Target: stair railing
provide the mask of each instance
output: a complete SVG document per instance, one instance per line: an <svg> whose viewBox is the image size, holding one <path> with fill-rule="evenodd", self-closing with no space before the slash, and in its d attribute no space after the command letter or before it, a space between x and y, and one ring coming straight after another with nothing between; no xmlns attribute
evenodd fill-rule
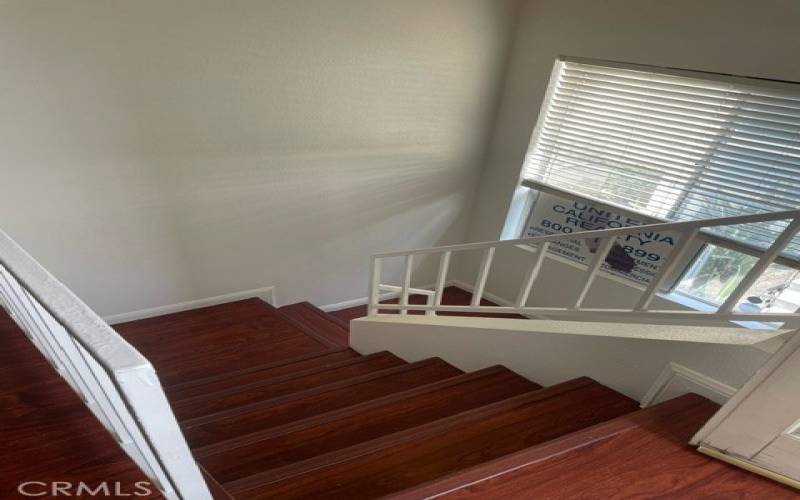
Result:
<svg viewBox="0 0 800 500"><path fill-rule="evenodd" d="M86 405L151 481L169 499L204 500L213 498L182 434L151 363L117 333L85 304L4 233L0 230L0 303L33 344L82 399Z"/></svg>
<svg viewBox="0 0 800 500"><path fill-rule="evenodd" d="M371 257L368 314L372 317L382 311L397 312L404 316L410 311L422 311L429 315L445 312L460 313L518 314L532 318L548 318L577 321L619 321L633 323L670 320L739 321L783 322L800 319L800 313L742 312L734 309L750 288L773 262L777 259L800 229L800 209L777 212L679 222L663 223L514 239L434 247L376 254ZM651 302L704 228L789 220L788 224L778 237L760 256L735 289L716 311L656 310L651 308ZM631 308L586 308L584 302L617 238L648 231L677 233L677 243L664 263L649 282L636 304ZM598 240L598 246L588 264L582 286L571 305L567 307L531 307L526 305L545 261L549 246L559 241ZM496 249L503 247L517 247L530 250L533 256L513 306L481 305L487 280L490 274ZM470 305L443 305L442 300L451 258L457 252L482 251L482 258L473 287ZM432 290L415 288L410 285L415 258L439 254L438 274ZM385 259L403 257L405 261L400 286L381 284L382 263ZM398 304L380 303L381 295L384 291L395 291L399 296ZM426 304L410 304L409 296L423 292L427 297Z"/></svg>

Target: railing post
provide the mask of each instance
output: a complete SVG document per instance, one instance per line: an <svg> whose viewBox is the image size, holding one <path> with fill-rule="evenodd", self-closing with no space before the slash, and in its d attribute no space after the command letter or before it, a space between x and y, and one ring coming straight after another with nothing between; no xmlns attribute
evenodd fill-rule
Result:
<svg viewBox="0 0 800 500"><path fill-rule="evenodd" d="M633 309L636 311L641 311L646 310L665 279L674 271L677 265L682 259L689 247L691 242L693 242L699 231L699 228L694 228L689 231L681 234L681 240L670 256L667 265L663 264L656 275L651 280L647 288Z"/></svg>
<svg viewBox="0 0 800 500"><path fill-rule="evenodd" d="M446 281L446 276L448 271L451 255L451 251L446 251L441 254L437 278L434 290L435 293L433 297L432 306L437 307L441 305ZM436 315L436 309L432 309L427 312L428 315Z"/></svg>
<svg viewBox="0 0 800 500"><path fill-rule="evenodd" d="M495 251L495 246L490 246L484 251L479 272L473 291L471 303L471 306L476 307L480 306L486 283Z"/></svg>
<svg viewBox="0 0 800 500"><path fill-rule="evenodd" d="M786 247L800 230L800 218L794 218L786 228L776 239L773 243L758 260L748 272L736 288L719 308L717 312L724 313L732 312L735 307L744 295L763 273L774 261Z"/></svg>
<svg viewBox="0 0 800 500"><path fill-rule="evenodd" d="M411 285L411 281L413 269L413 254L408 254L406 257L405 265L401 289L399 304L401 305L400 314L405 316L408 312L409 296L409 289Z"/></svg>
<svg viewBox="0 0 800 500"><path fill-rule="evenodd" d="M547 253L549 246L549 242L544 242L539 245L538 252L535 259L532 263L526 274L520 289L515 305L518 308L523 308L527 303L532 287L538 276Z"/></svg>
<svg viewBox="0 0 800 500"><path fill-rule="evenodd" d="M579 309L582 305L595 278L606 258L616 240L616 237L612 236L604 239L602 244L596 252L593 260L588 269L588 274L583 286L573 307L573 309Z"/></svg>
<svg viewBox="0 0 800 500"><path fill-rule="evenodd" d="M380 291L381 269L382 262L380 258L374 256L371 257L370 268L369 298L368 309L368 316L375 316L378 312L378 306L380 299Z"/></svg>

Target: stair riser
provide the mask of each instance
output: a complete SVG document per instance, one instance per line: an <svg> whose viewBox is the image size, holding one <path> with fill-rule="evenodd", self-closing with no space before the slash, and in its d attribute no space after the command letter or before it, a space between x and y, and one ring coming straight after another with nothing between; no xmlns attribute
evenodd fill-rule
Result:
<svg viewBox="0 0 800 500"><path fill-rule="evenodd" d="M405 365L404 361L394 355L384 353L367 357L350 359L337 363L332 367L323 367L293 375L287 375L278 380L270 379L260 382L256 382L240 387L236 387L198 397L173 405L173 409L179 421L219 412L236 407L283 396L337 381L383 370L396 366Z"/></svg>
<svg viewBox="0 0 800 500"><path fill-rule="evenodd" d="M636 403L596 383L591 383L560 393L554 388L549 389L554 396L540 399L530 396L521 396L480 409L436 422L331 454L318 456L311 460L224 484L239 498L291 498L332 496L367 498L376 498L472 465L484 462L636 410Z"/></svg>
<svg viewBox="0 0 800 500"><path fill-rule="evenodd" d="M307 396L302 393L288 397L286 401L278 400L265 404L239 410L234 415L203 417L203 423L185 422L184 434L193 448L205 446L231 438L284 424L365 401L459 375L461 371L443 362L416 364L384 370L391 373L384 375L380 372L357 378L363 382L347 381L311 391Z"/></svg>
<svg viewBox="0 0 800 500"><path fill-rule="evenodd" d="M537 389L539 387L508 370L463 384L400 401L314 427L264 440L226 452L201 458L201 462L222 482L228 482L259 472L307 459L320 454L343 448L388 434L400 431Z"/></svg>
<svg viewBox="0 0 800 500"><path fill-rule="evenodd" d="M168 391L169 400L174 403L194 397L205 395L209 393L228 389L259 381L291 374L310 369L327 366L350 359L356 359L362 357L357 353L349 349L341 349L310 356L306 359L292 363L285 363L246 370L241 373L234 373L221 377L215 377L175 387Z"/></svg>

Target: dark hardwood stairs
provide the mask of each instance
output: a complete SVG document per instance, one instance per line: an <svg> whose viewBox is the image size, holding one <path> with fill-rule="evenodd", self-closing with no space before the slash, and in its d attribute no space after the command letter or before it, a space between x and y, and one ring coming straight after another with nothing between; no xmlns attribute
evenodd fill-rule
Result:
<svg viewBox="0 0 800 500"><path fill-rule="evenodd" d="M154 363L186 437L214 495L222 499L330 498L361 499L388 497L412 499L442 496L480 498L705 498L795 498L793 491L697 453L685 443L718 406L698 396L687 395L642 411L633 400L590 379L581 377L544 388L499 365L466 374L438 357L409 363L386 351L363 356L348 347L348 318L359 313L353 309L334 317L306 302L277 308L253 299L114 326ZM25 475L74 473L69 468L84 440L103 465L79 469L93 480L105 473L132 480L139 477L123 456L92 443L109 439L59 380L40 375L40 362L9 344L0 354L36 376L27 390L0 393L0 400L21 418L37 417L39 406L50 405L48 416L23 424L1 416L12 425L14 442L49 452L45 463L19 463L0 472ZM60 414L76 432L65 435L54 422ZM457 303L470 298L461 291L450 290L445 299ZM47 438L47 448L36 443L43 436ZM21 378L9 371L10 382Z"/></svg>

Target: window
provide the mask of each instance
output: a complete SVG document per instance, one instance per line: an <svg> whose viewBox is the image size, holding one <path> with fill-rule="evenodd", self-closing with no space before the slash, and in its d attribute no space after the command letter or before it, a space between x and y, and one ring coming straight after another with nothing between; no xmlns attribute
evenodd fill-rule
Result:
<svg viewBox="0 0 800 500"><path fill-rule="evenodd" d="M758 258L743 253L709 244L701 252L688 269L675 288L677 292L716 306L721 305L737 286L744 275L755 263ZM795 312L800 306L800 270L773 263L745 295L745 299L739 306L739 310L751 312Z"/></svg>
<svg viewBox="0 0 800 500"><path fill-rule="evenodd" d="M800 92L735 80L709 79L709 74L613 64L599 65L561 59L556 65L550 88L524 167L524 178L592 198L660 219L677 221L786 210L800 207ZM717 235L757 249L766 249L787 224L781 221L770 224L744 225L713 229ZM783 253L790 258L800 258L800 238L796 238Z"/></svg>
<svg viewBox="0 0 800 500"><path fill-rule="evenodd" d="M786 210L800 208L800 85L661 68L570 59L557 61L523 169L523 185L540 192L527 218L524 235L586 230L659 221L680 221ZM673 291L716 306L722 303L756 261L758 253L769 246L787 225L786 221L706 229L707 244L701 247L676 283ZM780 311L797 310L800 305L800 280L797 269L800 258L800 235L790 243L779 260L785 265L773 264L748 293L740 309ZM620 241L625 251L637 261L633 271L608 270L645 284L657 269L662 255L670 252L669 235L659 235L664 239L656 242ZM551 248L551 252L582 262L586 258L567 244ZM582 226L565 224L564 214L574 213ZM589 217L602 222L585 225Z"/></svg>

